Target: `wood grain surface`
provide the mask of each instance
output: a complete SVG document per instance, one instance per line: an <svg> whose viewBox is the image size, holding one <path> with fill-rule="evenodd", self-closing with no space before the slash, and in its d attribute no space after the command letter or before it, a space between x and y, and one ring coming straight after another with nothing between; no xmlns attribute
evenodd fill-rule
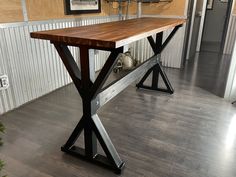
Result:
<svg viewBox="0 0 236 177"><path fill-rule="evenodd" d="M186 0L173 0L170 2L151 3L142 3L142 15L153 15L176 16L185 16L186 3L188 3L188 1ZM137 11L137 2L135 1L131 1L129 8L129 14L136 15ZM123 14L127 13L126 12L126 6L124 6L123 10Z"/></svg>
<svg viewBox="0 0 236 177"><path fill-rule="evenodd" d="M22 8L21 4L21 0L0 0L0 23L15 22L19 22L24 21Z"/></svg>
<svg viewBox="0 0 236 177"><path fill-rule="evenodd" d="M186 0L174 0L170 2L152 3L142 3L142 14L151 15L168 15L179 16L183 16L185 15L186 3L188 3L188 1Z"/></svg>
<svg viewBox="0 0 236 177"><path fill-rule="evenodd" d="M108 4L105 0L101 0L101 13L86 14L66 15L65 16L64 5L64 0L55 0L51 1L47 0L26 0L26 4L29 21L48 20L55 19L74 18L82 17L101 16L106 16L110 14L111 15L117 14L119 12L115 9L109 9L109 2Z"/></svg>
<svg viewBox="0 0 236 177"><path fill-rule="evenodd" d="M36 38L49 40L52 42L56 42L63 43L69 45L82 46L80 45L88 46L92 48L117 48L138 40L152 35L166 30L168 29L185 23L185 19L178 19L156 18L152 18L146 17L148 18L141 18L121 21L105 23L93 25L78 27L68 28L53 30L46 31L36 32L31 33L31 37Z"/></svg>

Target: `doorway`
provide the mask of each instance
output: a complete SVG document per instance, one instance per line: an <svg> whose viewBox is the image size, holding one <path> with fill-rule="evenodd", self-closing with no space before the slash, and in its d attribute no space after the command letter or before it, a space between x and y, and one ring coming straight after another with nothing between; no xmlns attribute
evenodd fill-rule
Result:
<svg viewBox="0 0 236 177"><path fill-rule="evenodd" d="M194 57L195 53L199 50L201 42L202 35L204 22L205 18L205 14L206 10L207 0L190 0L190 2L193 1L193 7L191 13L191 23L189 33L189 37L187 45L186 57L187 61L188 59Z"/></svg>
<svg viewBox="0 0 236 177"><path fill-rule="evenodd" d="M187 44L186 57L187 60L194 57L196 52L203 51L212 52L223 53L223 48L225 43L225 39L226 35L232 7L232 0L194 0L191 19L192 19L191 26L189 33L189 39ZM208 3L213 2L210 4Z"/></svg>
<svg viewBox="0 0 236 177"><path fill-rule="evenodd" d="M202 5L203 8L205 4L205 10L199 11L199 13L193 11L194 21L192 31L192 38L189 49L189 59L191 59L187 62L186 69L193 69L192 65L197 68L194 75L195 77L197 74L197 79L194 80L195 84L198 84L198 86L211 92L219 96L223 97L225 91L229 68L231 59L230 55L223 54L223 50L225 45L225 40L228 29L229 24L229 20L232 14L233 0L228 0L226 3L226 0L212 0L212 6L209 5L210 0L196 0L196 3L206 1ZM209 77L211 81L206 81L205 77ZM201 23L203 18L204 23ZM204 17L202 14L205 12ZM201 13L201 18L200 15L200 11Z"/></svg>
<svg viewBox="0 0 236 177"><path fill-rule="evenodd" d="M232 0L227 1L223 0L215 0L211 2L213 3L212 4L208 4L208 8L206 10L205 20L200 50L202 51L211 52L222 53L223 51L223 47L225 42L225 38L227 30L230 13L232 4Z"/></svg>

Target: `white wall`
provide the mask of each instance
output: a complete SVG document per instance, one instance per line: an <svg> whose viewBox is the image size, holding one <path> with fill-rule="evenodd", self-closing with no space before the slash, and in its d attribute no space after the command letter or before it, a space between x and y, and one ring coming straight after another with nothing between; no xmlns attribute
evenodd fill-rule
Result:
<svg viewBox="0 0 236 177"><path fill-rule="evenodd" d="M226 100L235 101L236 99L236 45L234 45L231 61L230 66L229 72L227 80L226 88L224 98L228 99ZM234 43L236 44L236 40Z"/></svg>

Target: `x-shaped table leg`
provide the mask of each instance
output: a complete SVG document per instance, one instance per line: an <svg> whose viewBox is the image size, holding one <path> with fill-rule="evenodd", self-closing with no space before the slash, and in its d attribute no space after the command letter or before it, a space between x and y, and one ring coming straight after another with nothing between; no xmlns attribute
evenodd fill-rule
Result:
<svg viewBox="0 0 236 177"><path fill-rule="evenodd" d="M174 90L168 78L161 65L160 60L158 63L146 72L146 73L137 85L136 84L137 88L141 88L159 91L166 92L172 94L174 93ZM172 32L170 34L163 44L162 45L163 32L159 33L156 34L156 43L151 35L150 37L149 35L148 40L149 42L155 55L156 55L160 54L167 45L177 31L181 25L177 26L176 26ZM148 77L151 73L153 74L152 77L152 82L151 86L144 85L144 83ZM166 89L158 87L159 76L160 74L162 78L166 87Z"/></svg>
<svg viewBox="0 0 236 177"><path fill-rule="evenodd" d="M82 98L83 106L83 115L81 119L77 125L69 138L66 143L61 149L65 152L82 158L89 161L109 168L113 170L117 173L120 173L124 166L124 163L119 156L107 133L100 120L96 112L98 108L96 100L95 100L97 95L101 90L104 84L112 70L118 58L118 54L123 52L123 47L116 49L112 50L110 55L100 73L94 82L91 81L90 74L90 69L89 48L85 46L80 46L80 54L81 72L79 68L76 63L67 46L60 44L53 43L58 52L72 79L76 87ZM74 145L76 141L79 137L82 131L84 129L84 136L85 148L78 147ZM101 155L97 153L97 139L102 147L107 157Z"/></svg>

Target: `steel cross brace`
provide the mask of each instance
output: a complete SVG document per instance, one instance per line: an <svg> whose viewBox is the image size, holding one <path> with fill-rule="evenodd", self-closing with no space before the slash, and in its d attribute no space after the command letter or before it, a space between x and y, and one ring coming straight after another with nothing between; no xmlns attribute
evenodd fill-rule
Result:
<svg viewBox="0 0 236 177"><path fill-rule="evenodd" d="M82 98L83 106L83 115L82 117L64 146L62 146L61 150L71 155L80 157L86 160L111 169L120 174L124 166L124 163L119 156L109 137L98 116L96 112L98 108L96 99L94 98L100 91L112 70L118 58L118 54L123 52L123 47L116 49L112 50L111 53L104 66L97 78L94 82L91 81L90 74L89 52L89 48L85 46L80 46L81 72L76 63L67 46L60 44L54 43L54 45L63 62L71 77L76 87ZM84 131L84 139L85 145L84 149L73 145L80 135L83 129ZM97 153L97 140L98 140L106 155L106 157L101 155Z"/></svg>
<svg viewBox="0 0 236 177"><path fill-rule="evenodd" d="M149 69L143 77L136 86L138 87L136 88L141 88L159 91L166 92L172 94L174 93L174 90L169 81L167 76L164 71L161 65L160 60L156 65ZM167 38L163 44L162 45L163 32L159 33L156 34L156 43L151 35L150 37L149 35L148 40L149 42L155 55L157 55L161 53L167 45L177 31L182 25L178 25L180 26L176 26ZM152 77L152 82L151 86L147 86L143 84L151 73L153 74ZM166 89L158 87L159 77L160 74L166 86Z"/></svg>

